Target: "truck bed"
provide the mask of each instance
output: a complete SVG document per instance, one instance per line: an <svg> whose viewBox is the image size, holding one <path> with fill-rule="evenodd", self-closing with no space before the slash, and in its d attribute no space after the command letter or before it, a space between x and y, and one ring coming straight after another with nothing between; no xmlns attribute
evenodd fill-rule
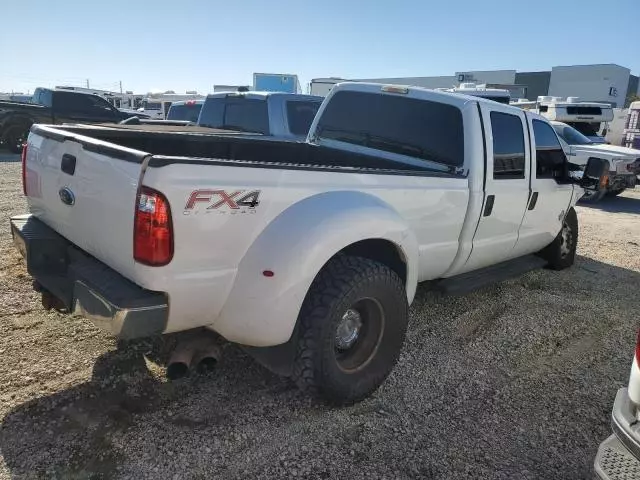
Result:
<svg viewBox="0 0 640 480"><path fill-rule="evenodd" d="M381 170L390 174L421 175L450 175L425 167L407 164L381 157L356 153L299 142L277 139L256 134L189 126L145 125L89 126L85 125L55 126L55 132L35 125L32 130L45 137L63 140L65 132L80 135L73 140L81 141L85 147L93 143L93 148L109 154L123 153L113 146L124 147L153 155L150 166L161 166L173 163L209 163L240 164L247 167L292 168L318 169ZM145 155L116 155L123 159L141 163Z"/></svg>

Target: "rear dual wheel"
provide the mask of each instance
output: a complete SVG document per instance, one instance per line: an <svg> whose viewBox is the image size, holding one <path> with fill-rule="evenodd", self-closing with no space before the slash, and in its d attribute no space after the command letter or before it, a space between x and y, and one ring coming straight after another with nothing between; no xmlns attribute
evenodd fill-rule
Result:
<svg viewBox="0 0 640 480"><path fill-rule="evenodd" d="M368 396L381 385L397 362L404 341L408 319L408 304L404 285L398 275L387 266L369 259L355 256L339 255L328 262L315 279L304 301L299 318L299 335L292 377L300 388L314 393L334 404L351 404Z"/></svg>

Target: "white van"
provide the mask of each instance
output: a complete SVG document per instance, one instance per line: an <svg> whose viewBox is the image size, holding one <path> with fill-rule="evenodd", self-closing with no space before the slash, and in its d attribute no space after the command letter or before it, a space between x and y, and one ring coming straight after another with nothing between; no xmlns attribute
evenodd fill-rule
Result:
<svg viewBox="0 0 640 480"><path fill-rule="evenodd" d="M165 93L155 94L148 94L142 101L142 105L138 110L138 112L142 113L152 119L165 119L173 102L204 99L204 95L197 94L196 92L188 92L185 94Z"/></svg>

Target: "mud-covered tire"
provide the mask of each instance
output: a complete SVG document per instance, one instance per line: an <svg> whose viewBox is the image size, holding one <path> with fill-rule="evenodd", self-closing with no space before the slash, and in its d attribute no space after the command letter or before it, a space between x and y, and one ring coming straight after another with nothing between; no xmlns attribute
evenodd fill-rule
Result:
<svg viewBox="0 0 640 480"><path fill-rule="evenodd" d="M352 404L365 398L380 386L396 364L404 341L408 320L408 304L404 285L398 275L384 264L356 256L338 255L329 261L318 274L305 298L298 319L299 334L292 374L292 378L301 389L318 396L333 404L341 405ZM341 350L339 343L345 341L339 329L355 310L361 326L351 346Z"/></svg>
<svg viewBox="0 0 640 480"><path fill-rule="evenodd" d="M569 267L574 264L577 246L579 232L577 214L572 207L565 217L562 228L558 235L551 244L546 247L539 253L541 257L547 261L550 269L557 270L561 270Z"/></svg>

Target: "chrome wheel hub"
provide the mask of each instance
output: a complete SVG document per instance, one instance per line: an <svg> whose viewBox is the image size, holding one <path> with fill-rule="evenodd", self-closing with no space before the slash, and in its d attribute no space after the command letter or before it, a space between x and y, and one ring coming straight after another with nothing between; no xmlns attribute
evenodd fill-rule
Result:
<svg viewBox="0 0 640 480"><path fill-rule="evenodd" d="M357 310L350 308L345 312L337 326L335 338L335 345L336 349L343 351L352 347L357 340L362 326L362 318L360 314Z"/></svg>

